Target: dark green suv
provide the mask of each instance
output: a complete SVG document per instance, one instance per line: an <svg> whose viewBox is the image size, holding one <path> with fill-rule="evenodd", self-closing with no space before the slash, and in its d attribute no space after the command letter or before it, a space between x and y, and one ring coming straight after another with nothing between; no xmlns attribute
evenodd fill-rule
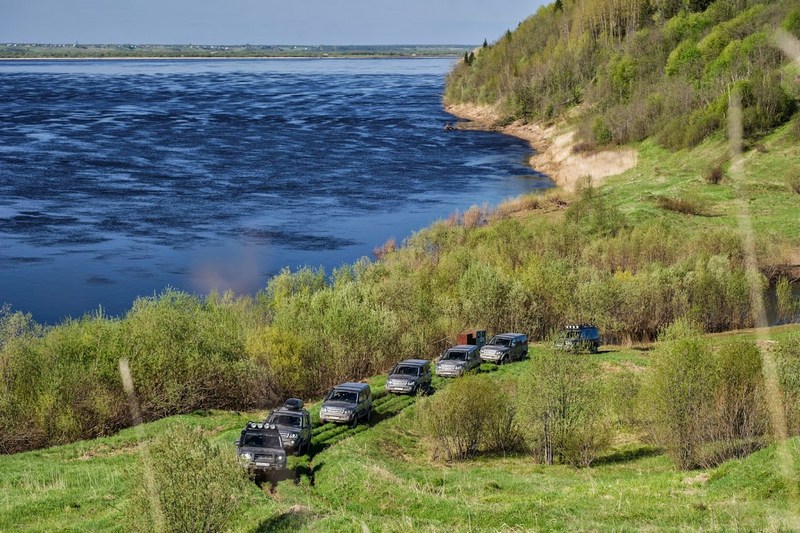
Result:
<svg viewBox="0 0 800 533"><path fill-rule="evenodd" d="M597 327L592 324L576 324L566 326L562 335L555 343L555 348L576 353L586 351L596 354L601 344L600 334Z"/></svg>
<svg viewBox="0 0 800 533"><path fill-rule="evenodd" d="M271 412L264 423L276 426L280 434L284 449L291 451L297 456L308 451L311 440L312 426L309 412L305 409L302 400L295 398L290 398L279 408Z"/></svg>

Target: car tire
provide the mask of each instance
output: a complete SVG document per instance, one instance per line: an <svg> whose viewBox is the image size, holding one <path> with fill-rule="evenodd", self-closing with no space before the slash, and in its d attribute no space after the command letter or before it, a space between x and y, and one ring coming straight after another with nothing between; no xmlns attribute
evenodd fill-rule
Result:
<svg viewBox="0 0 800 533"><path fill-rule="evenodd" d="M371 408L367 411L366 420L369 423L371 420L372 409Z"/></svg>
<svg viewBox="0 0 800 533"><path fill-rule="evenodd" d="M351 429L353 429L357 427L359 422L359 417L356 415L354 415L352 420L349 425Z"/></svg>

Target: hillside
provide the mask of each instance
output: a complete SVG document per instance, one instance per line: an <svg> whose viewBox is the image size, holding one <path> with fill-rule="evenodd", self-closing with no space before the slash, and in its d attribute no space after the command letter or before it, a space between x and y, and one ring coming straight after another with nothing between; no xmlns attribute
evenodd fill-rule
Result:
<svg viewBox="0 0 800 533"><path fill-rule="evenodd" d="M543 8L491 45L478 49L455 69L447 82L446 99L449 103L469 103L495 106L504 123L517 119L544 121L567 119L577 127L579 140L584 150L597 146L638 142L649 138L670 149L692 147L725 128L730 95L736 92L742 101L744 138L752 143L790 119L796 109L800 88L796 82L797 69L778 47L776 38L800 38L800 4L795 0L765 1L751 0L681 1L661 0L559 0Z"/></svg>
<svg viewBox="0 0 800 533"><path fill-rule="evenodd" d="M299 479L280 481L274 489L249 484L240 497L243 503L229 524L232 531L360 531L366 527L373 531L522 529L549 530L640 530L644 528L679 530L790 530L798 523L792 487L787 487L778 467L780 451L774 444L743 459L728 461L717 467L685 471L676 470L668 458L630 426L616 424L613 445L589 468L536 464L527 453L490 454L463 461L445 462L431 458L432 448L419 424L416 398L384 396L383 375L369 379L376 394L376 416L372 424L352 430L328 424L315 428L311 455L291 459ZM244 421L263 417L263 413L201 412L166 419L104 438L0 458L0 531L123 530L141 518L131 515L131 496L143 445L170 428L185 431L198 426L210 440L233 454L233 443ZM583 357L604 369L597 377L607 381L648 372L653 352L648 345L633 350L607 346L597 355ZM497 368L491 365L482 368L490 383L505 384L530 374L532 360ZM779 343L796 339L800 328L783 326L768 333ZM435 378L436 397L455 383ZM751 331L714 339L754 338ZM796 438L788 443L798 461L800 449ZM318 416L319 403L311 407L313 419ZM536 345L532 358L545 347Z"/></svg>

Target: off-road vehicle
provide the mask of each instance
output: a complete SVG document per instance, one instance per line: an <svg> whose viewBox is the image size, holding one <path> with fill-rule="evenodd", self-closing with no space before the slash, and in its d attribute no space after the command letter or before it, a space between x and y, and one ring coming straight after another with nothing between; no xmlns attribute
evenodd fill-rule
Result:
<svg viewBox="0 0 800 533"><path fill-rule="evenodd" d="M279 431L276 426L262 423L248 422L242 431L239 439L236 443L238 457L251 476L258 478L267 476L271 472L280 471L286 469L286 456Z"/></svg>
<svg viewBox="0 0 800 533"><path fill-rule="evenodd" d="M296 456L308 451L311 440L312 426L309 413L304 407L302 400L295 398L290 398L279 408L272 411L264 423L276 426L281 436L284 449L288 451L293 451Z"/></svg>
<svg viewBox="0 0 800 533"><path fill-rule="evenodd" d="M457 377L462 375L468 371L479 366L481 362L479 354L479 347L475 345L456 345L446 350L439 359L436 365L436 375L444 377Z"/></svg>
<svg viewBox="0 0 800 533"><path fill-rule="evenodd" d="M368 384L352 382L348 382L335 386L325 398L320 411L320 421L325 422L346 423L353 427L357 426L360 420L371 420L372 402L371 390Z"/></svg>
<svg viewBox="0 0 800 533"><path fill-rule="evenodd" d="M596 354L601 344L599 331L595 325L591 324L576 324L566 326L562 335L555 343L555 348L576 353L584 351Z"/></svg>
<svg viewBox="0 0 800 533"><path fill-rule="evenodd" d="M504 364L523 359L528 355L528 340L526 335L518 333L502 333L492 337L488 343L480 349L480 357L483 361Z"/></svg>
<svg viewBox="0 0 800 533"><path fill-rule="evenodd" d="M394 393L402 393L415 394L421 391L426 392L430 389L431 383L431 371L429 361L420 359L407 359L397 364L388 375L385 387L387 392Z"/></svg>

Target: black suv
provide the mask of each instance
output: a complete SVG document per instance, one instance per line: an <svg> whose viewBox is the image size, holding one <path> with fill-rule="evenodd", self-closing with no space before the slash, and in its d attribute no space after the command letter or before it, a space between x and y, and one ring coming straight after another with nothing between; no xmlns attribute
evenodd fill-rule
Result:
<svg viewBox="0 0 800 533"><path fill-rule="evenodd" d="M253 477L262 477L273 471L279 471L286 468L286 456L279 431L276 426L262 423L248 422L242 431L239 439L236 443L238 456L243 465Z"/></svg>
<svg viewBox="0 0 800 533"><path fill-rule="evenodd" d="M528 340L526 335L518 333L502 333L492 337L488 343L480 349L480 357L482 361L504 364L514 361L524 359L528 353Z"/></svg>
<svg viewBox="0 0 800 533"><path fill-rule="evenodd" d="M372 409L372 399L370 386L364 383L348 382L335 386L325 398L320 410L320 419L323 423L328 422L345 423L355 428L361 420L370 420Z"/></svg>
<svg viewBox="0 0 800 533"><path fill-rule="evenodd" d="M387 392L394 393L404 393L415 394L420 391L429 392L431 385L431 376L430 361L419 359L407 359L397 364L389 374L385 387Z"/></svg>
<svg viewBox="0 0 800 533"><path fill-rule="evenodd" d="M569 325L565 327L562 337L555 342L555 348L576 353L584 351L596 354L601 344L600 335L597 327L592 324L577 324L575 325Z"/></svg>
<svg viewBox="0 0 800 533"><path fill-rule="evenodd" d="M281 436L284 449L293 451L296 456L308 451L311 440L312 426L310 416L308 412L304 407L302 400L295 398L290 398L279 408L271 412L265 423L276 426Z"/></svg>

